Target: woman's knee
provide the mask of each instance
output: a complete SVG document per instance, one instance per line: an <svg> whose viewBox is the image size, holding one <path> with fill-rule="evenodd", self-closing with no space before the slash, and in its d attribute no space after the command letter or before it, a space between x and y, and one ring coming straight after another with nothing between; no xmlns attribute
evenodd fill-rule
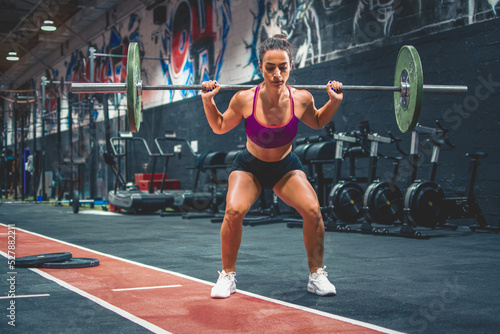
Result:
<svg viewBox="0 0 500 334"><path fill-rule="evenodd" d="M248 213L249 209L247 205L241 204L235 204L227 203L225 211L225 217L229 222L233 222L238 223L242 222L246 214Z"/></svg>
<svg viewBox="0 0 500 334"><path fill-rule="evenodd" d="M319 203L305 203L307 204L303 205L299 212L304 219L304 220L313 221L317 221L319 222L322 218L321 209Z"/></svg>

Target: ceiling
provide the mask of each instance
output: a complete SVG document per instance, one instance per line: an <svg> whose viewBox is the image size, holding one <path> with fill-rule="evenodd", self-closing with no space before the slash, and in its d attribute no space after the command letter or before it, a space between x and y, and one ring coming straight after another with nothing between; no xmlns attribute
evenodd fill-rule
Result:
<svg viewBox="0 0 500 334"><path fill-rule="evenodd" d="M53 32L45 32L40 29L41 23L45 20L52 20L56 26L60 26L84 7L78 5L84 1L66 1L22 0L0 0L0 83L4 89L11 84L11 77L16 73L8 73L15 67L19 67L19 62L11 61L5 59L9 52L16 52L22 61L28 57L38 59L39 62L43 62L43 55L34 53L35 48L45 41Z"/></svg>
<svg viewBox="0 0 500 334"><path fill-rule="evenodd" d="M63 57L77 48L88 45L96 35L104 30L119 17L139 8L147 7L159 2L158 0L20 0L0 0L0 89L25 89L32 78L48 69ZM41 23L47 19L52 20L57 28L55 32L45 32L40 29ZM21 60L18 61L10 61L6 59L7 53L16 51Z"/></svg>

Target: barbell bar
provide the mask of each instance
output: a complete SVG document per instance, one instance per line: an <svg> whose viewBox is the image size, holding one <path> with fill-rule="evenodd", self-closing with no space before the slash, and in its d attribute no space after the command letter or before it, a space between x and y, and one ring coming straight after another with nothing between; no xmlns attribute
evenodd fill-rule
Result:
<svg viewBox="0 0 500 334"><path fill-rule="evenodd" d="M72 93L83 94L106 93L127 93L127 83L74 83L71 87ZM460 94L467 93L469 87L465 86L441 85L425 85L424 83L423 88L424 92L429 92L447 94ZM146 91L153 90L203 90L203 85L142 85L138 82L138 90ZM352 85L342 85L342 91L375 91L398 92L402 91L400 86L374 86ZM220 85L220 90L242 90L254 88L256 85ZM314 91L326 89L326 85L293 85L294 88Z"/></svg>
<svg viewBox="0 0 500 334"><path fill-rule="evenodd" d="M8 201L3 203L10 204L30 204L34 203L43 204L52 204L57 205L68 204L73 208L73 213L77 214L79 212L80 204L89 204L93 207L96 202L92 199L79 199L79 192L74 189L72 198L67 200L55 200L49 201L45 200L23 201ZM0 204L2 204L1 200Z"/></svg>
<svg viewBox="0 0 500 334"><path fill-rule="evenodd" d="M464 94L468 92L468 87L463 85L423 85L423 72L420 58L415 46L405 45L400 49L397 59L393 86L342 85L342 91L374 91L393 92L396 121L401 132L405 133L413 129L417 124L422 103L423 92L446 94ZM137 43L130 43L127 58L127 74L126 83L71 83L71 92L79 94L115 93L127 93L127 112L130 132L135 132L139 131L141 120L141 96L143 91L152 90L203 90L203 85L143 85L141 79L139 49ZM242 90L252 88L256 85L220 85L220 90ZM295 89L314 90L325 90L327 85L293 85Z"/></svg>

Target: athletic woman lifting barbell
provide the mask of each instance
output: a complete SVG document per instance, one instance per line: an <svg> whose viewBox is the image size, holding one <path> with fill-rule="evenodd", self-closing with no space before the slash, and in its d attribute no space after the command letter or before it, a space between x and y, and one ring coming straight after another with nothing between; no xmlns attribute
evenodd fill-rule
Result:
<svg viewBox="0 0 500 334"><path fill-rule="evenodd" d="M222 268L217 282L211 292L212 298L226 298L236 291L235 276L236 263L242 235L242 221L263 188L271 188L287 204L294 208L303 218L303 233L310 273L306 291L323 296L336 294L336 289L329 281L323 263L324 239L324 225L317 196L307 178L299 159L292 151L292 142L296 135L299 120L314 129L320 129L330 121L340 106L343 96L341 90L342 84L336 81L330 81L325 87L331 99L320 109L315 108L313 96L307 90L299 90L286 85L292 65L292 46L283 35L275 35L262 43L259 49L259 66L265 80L255 88L237 92L231 100L227 110L223 113L219 112L213 98L220 90L219 84L215 81L204 82L201 96L207 119L214 133L223 134L233 129L244 119L247 136L246 148L235 158L228 181L225 216L221 228L221 246Z"/></svg>

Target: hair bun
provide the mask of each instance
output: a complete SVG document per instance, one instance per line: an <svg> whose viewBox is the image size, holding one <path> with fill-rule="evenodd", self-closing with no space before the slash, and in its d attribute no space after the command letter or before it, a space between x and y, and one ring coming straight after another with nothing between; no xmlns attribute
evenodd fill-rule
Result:
<svg viewBox="0 0 500 334"><path fill-rule="evenodd" d="M264 55L267 51L272 50L282 50L287 52L290 61L292 61L292 52L293 48L290 42L289 42L284 34L280 33L281 34L275 34L271 37L268 38L261 43L258 50L259 61L262 61Z"/></svg>
<svg viewBox="0 0 500 334"><path fill-rule="evenodd" d="M285 40L287 39L285 35L281 33L280 34L276 34L271 37L281 39Z"/></svg>

